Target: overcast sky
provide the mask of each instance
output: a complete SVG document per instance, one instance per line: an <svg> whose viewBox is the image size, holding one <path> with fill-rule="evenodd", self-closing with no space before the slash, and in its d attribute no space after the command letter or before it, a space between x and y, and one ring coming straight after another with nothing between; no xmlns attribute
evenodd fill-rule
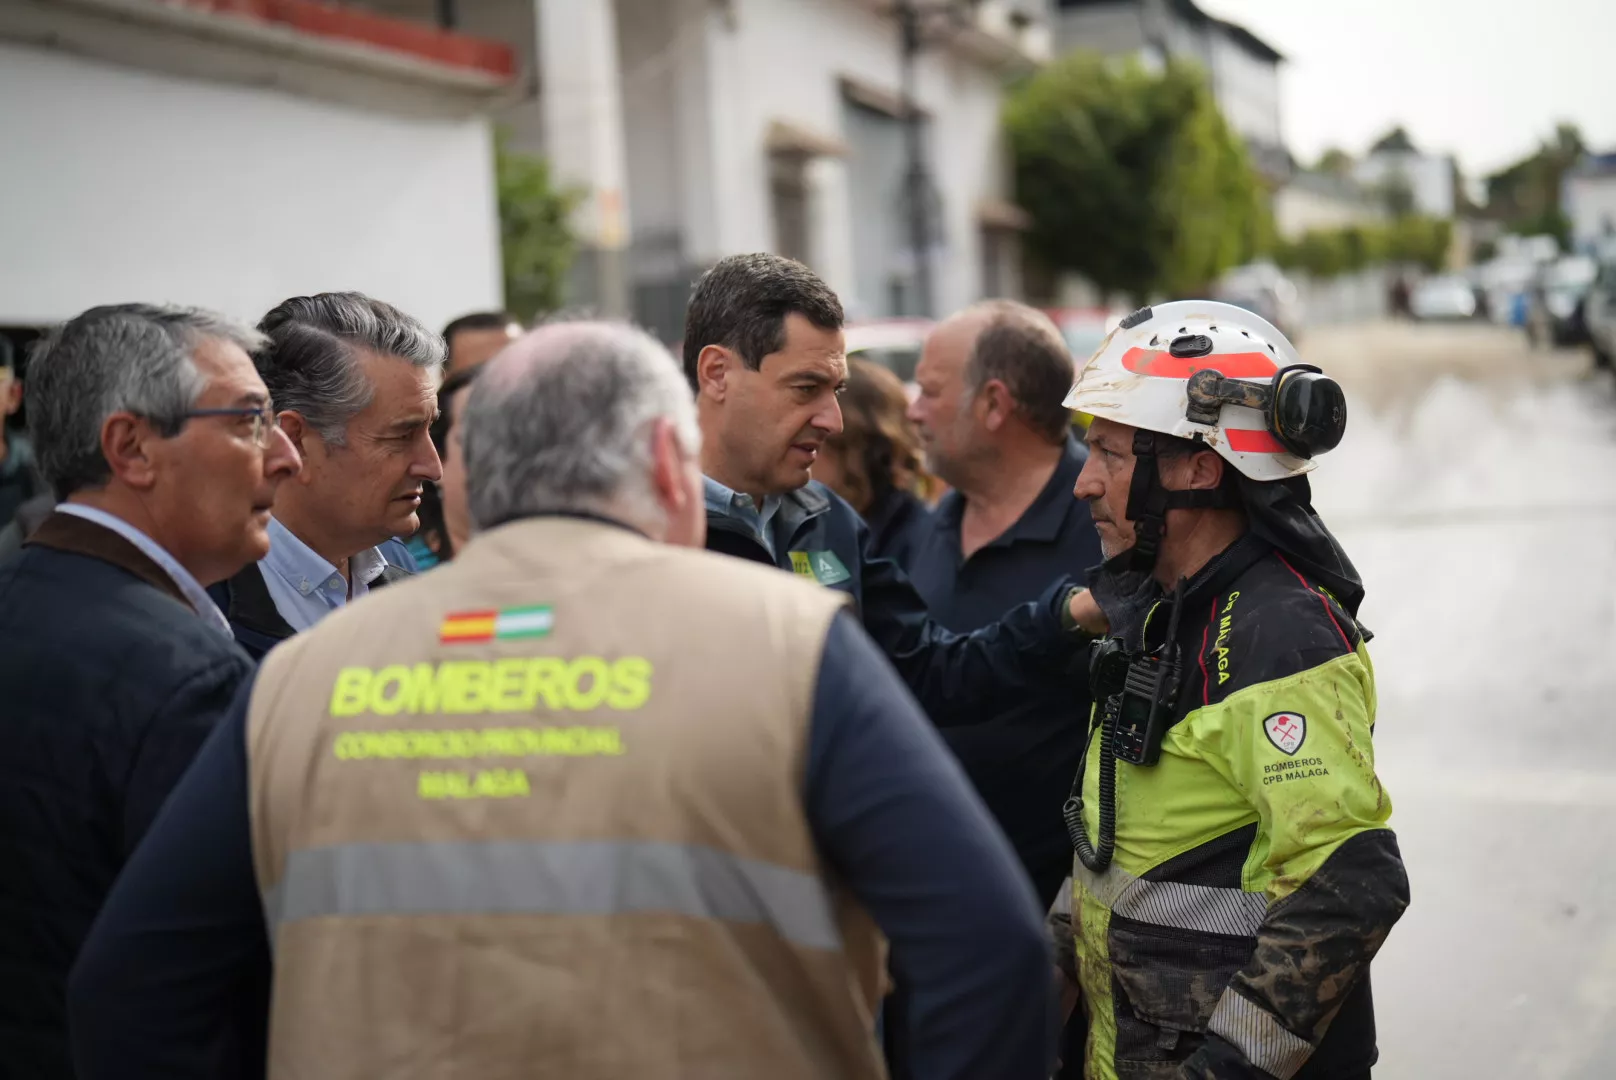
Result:
<svg viewBox="0 0 1616 1080"><path fill-rule="evenodd" d="M1403 123L1419 149L1454 152L1468 175L1490 172L1531 151L1559 119L1576 122L1595 151L1616 151L1616 0L1534 0L1530 3L1486 4L1465 0L1197 0L1210 13L1245 26L1288 58L1281 68L1281 115L1289 149L1307 165L1325 148L1336 144L1357 155L1394 124Z"/></svg>

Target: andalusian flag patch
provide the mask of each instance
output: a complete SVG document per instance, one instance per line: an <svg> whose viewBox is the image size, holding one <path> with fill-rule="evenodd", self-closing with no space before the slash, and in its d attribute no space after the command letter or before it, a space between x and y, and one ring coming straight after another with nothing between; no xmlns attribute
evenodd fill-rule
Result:
<svg viewBox="0 0 1616 1080"><path fill-rule="evenodd" d="M553 625L553 609L548 604L495 610L452 613L445 617L440 627L440 641L444 643L461 643L484 642L496 639L513 639L542 637L549 634Z"/></svg>

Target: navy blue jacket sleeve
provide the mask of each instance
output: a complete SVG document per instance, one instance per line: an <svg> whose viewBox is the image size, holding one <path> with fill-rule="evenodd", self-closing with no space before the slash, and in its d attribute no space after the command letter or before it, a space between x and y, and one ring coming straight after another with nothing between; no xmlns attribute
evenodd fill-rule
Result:
<svg viewBox="0 0 1616 1080"><path fill-rule="evenodd" d="M1043 922L1032 888L1012 850L925 715L857 623L841 614L828 633L816 687L806 784L806 810L820 851L891 941L893 973L913 991L902 1037L913 1050L914 1075L929 1080L989 1076L1007 1080L1046 1078L1053 1060L1054 1000Z"/></svg>
<svg viewBox="0 0 1616 1080"><path fill-rule="evenodd" d="M246 657L233 653L192 673L167 694L139 727L139 742L134 746L124 791L122 830L123 853L126 858L140 842L168 796L197 755L205 740L229 713L239 688L252 676L252 666Z"/></svg>
<svg viewBox="0 0 1616 1080"><path fill-rule="evenodd" d="M75 1066L80 1080L142 1080L263 1076L271 958L252 858L245 731L250 679L216 727L118 879L85 944L68 983L68 1008Z"/></svg>
<svg viewBox="0 0 1616 1080"><path fill-rule="evenodd" d="M1004 697L1032 692L1047 694L1072 685L1072 679L1086 680L1086 644L1063 630L1063 607L1070 590L1079 584L1074 578L1054 582L1039 599L1013 608L999 621L968 634L955 634L931 619L924 599L895 561L869 556L868 531L861 521L858 542L861 555L860 609L864 628L889 659L936 726L944 727L981 722L1001 712Z"/></svg>

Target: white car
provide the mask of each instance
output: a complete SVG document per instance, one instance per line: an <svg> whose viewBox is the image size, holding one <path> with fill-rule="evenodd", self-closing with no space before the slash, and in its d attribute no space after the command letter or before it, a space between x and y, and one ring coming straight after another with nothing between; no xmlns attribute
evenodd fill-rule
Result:
<svg viewBox="0 0 1616 1080"><path fill-rule="evenodd" d="M1426 279L1415 288L1410 299L1410 311L1415 318L1421 320L1461 320L1474 318L1476 311L1476 298L1474 290L1466 279L1456 276L1442 276Z"/></svg>
<svg viewBox="0 0 1616 1080"><path fill-rule="evenodd" d="M848 357L871 361L890 370L903 382L911 400L919 393L914 380L914 372L920 358L925 339L935 325L933 320L918 318L892 318L849 323L845 328L846 353Z"/></svg>

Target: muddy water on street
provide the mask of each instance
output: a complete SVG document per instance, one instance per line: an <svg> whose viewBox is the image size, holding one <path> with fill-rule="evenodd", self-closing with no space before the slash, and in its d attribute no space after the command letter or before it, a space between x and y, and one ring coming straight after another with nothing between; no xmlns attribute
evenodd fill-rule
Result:
<svg viewBox="0 0 1616 1080"><path fill-rule="evenodd" d="M1361 616L1372 632L1380 700L1376 738L1378 770L1390 793L1415 900L1375 965L1383 1080L1477 1077L1601 1080L1616 1076L1616 396L1608 376L1592 377L1580 354L1527 351L1514 334L1490 328L1374 327L1358 331L1322 331L1302 343L1304 357L1335 373L1348 389L1352 413L1347 439L1314 476L1315 502L1361 570L1369 591Z"/></svg>

